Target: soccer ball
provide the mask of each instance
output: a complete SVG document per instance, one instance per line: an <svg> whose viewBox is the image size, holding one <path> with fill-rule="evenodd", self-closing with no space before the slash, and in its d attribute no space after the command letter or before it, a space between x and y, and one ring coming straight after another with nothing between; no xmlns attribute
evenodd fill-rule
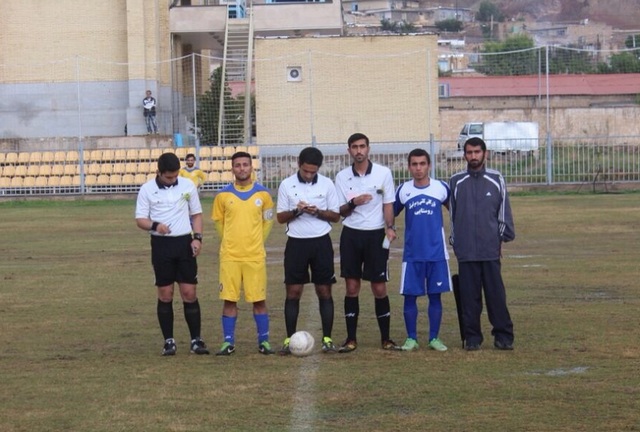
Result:
<svg viewBox="0 0 640 432"><path fill-rule="evenodd" d="M289 343L289 348L291 352L294 356L303 357L309 355L312 351L314 347L315 342L313 336L309 332L305 331L298 331L291 336Z"/></svg>

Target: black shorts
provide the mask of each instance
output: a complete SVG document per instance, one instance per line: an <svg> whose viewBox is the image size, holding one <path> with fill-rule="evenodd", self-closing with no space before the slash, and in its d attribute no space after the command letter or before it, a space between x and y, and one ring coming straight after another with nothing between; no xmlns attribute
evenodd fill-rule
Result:
<svg viewBox="0 0 640 432"><path fill-rule="evenodd" d="M171 285L175 282L180 283L197 284L197 275L198 271L196 259L191 248L192 237L189 235L174 237L155 236L151 235L151 260L155 275L155 285L160 287Z"/></svg>
<svg viewBox="0 0 640 432"><path fill-rule="evenodd" d="M344 226L341 234L340 243L340 257L341 277L346 278L362 279L372 282L387 282L389 278L388 266L389 250L382 247L383 240L386 234L384 229L372 230L358 230Z"/></svg>
<svg viewBox="0 0 640 432"><path fill-rule="evenodd" d="M288 285L303 284L310 282L320 285L330 285L336 283L334 264L334 254L332 242L329 234L322 236L322 237L303 239L289 237L286 244L285 251L284 264L285 278L284 282ZM309 275L309 268L311 271L311 279Z"/></svg>

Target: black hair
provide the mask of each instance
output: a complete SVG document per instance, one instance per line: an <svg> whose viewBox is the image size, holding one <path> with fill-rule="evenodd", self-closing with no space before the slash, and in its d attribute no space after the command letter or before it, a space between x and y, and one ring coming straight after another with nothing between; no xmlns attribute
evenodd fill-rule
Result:
<svg viewBox="0 0 640 432"><path fill-rule="evenodd" d="M483 151L486 151L486 143L481 138L477 137L472 137L465 141L463 149L466 152L467 145L474 147L480 146Z"/></svg>
<svg viewBox="0 0 640 432"><path fill-rule="evenodd" d="M314 166L321 167L323 162L323 156L322 152L318 149L314 147L305 147L300 153L298 159L298 165L300 166L306 163Z"/></svg>
<svg viewBox="0 0 640 432"><path fill-rule="evenodd" d="M188 153L185 157L185 159L187 159L191 158L191 157L195 159L195 155L192 153Z"/></svg>
<svg viewBox="0 0 640 432"><path fill-rule="evenodd" d="M351 144L356 141L363 139L366 141L367 146L369 146L369 138L365 135L361 133L353 133L348 139L348 146L350 147Z"/></svg>
<svg viewBox="0 0 640 432"><path fill-rule="evenodd" d="M427 162L429 164L431 164L431 159L429 153L425 150L421 148L416 148L411 151L408 155L408 163L410 163L412 157L417 157L426 156Z"/></svg>
<svg viewBox="0 0 640 432"><path fill-rule="evenodd" d="M167 152L162 154L158 159L157 167L158 165L158 171L162 174L166 172L174 172L180 170L180 160L175 154L171 152Z"/></svg>
<svg viewBox="0 0 640 432"><path fill-rule="evenodd" d="M232 163L235 159L240 158L247 158L251 159L251 155L248 152L241 151L234 153L231 157L231 159Z"/></svg>

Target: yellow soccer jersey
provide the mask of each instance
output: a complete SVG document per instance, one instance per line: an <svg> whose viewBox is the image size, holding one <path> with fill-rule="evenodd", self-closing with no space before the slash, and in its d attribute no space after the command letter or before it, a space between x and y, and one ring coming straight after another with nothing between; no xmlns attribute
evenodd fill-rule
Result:
<svg viewBox="0 0 640 432"><path fill-rule="evenodd" d="M273 223L274 202L268 189L255 182L245 187L239 187L232 183L223 188L216 196L213 203L212 217L217 231L221 238L220 251L220 261L260 261L265 259L266 255L264 244L271 230Z"/></svg>
<svg viewBox="0 0 640 432"><path fill-rule="evenodd" d="M179 172L180 176L188 178L193 181L194 184L199 188L206 180L206 175L203 171L198 168L194 167L194 168L190 170L187 168L181 168Z"/></svg>

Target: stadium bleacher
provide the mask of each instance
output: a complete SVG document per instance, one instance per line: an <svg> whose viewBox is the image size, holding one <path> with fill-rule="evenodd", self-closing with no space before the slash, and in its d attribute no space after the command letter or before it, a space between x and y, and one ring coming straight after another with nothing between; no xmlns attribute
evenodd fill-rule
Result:
<svg viewBox="0 0 640 432"><path fill-rule="evenodd" d="M136 193L140 185L155 176L157 158L164 152L174 152L182 161L188 152L196 154L196 147L177 147L179 148L101 149L84 151L82 162L78 151L52 151L0 152L0 195L40 195L70 193L81 193L81 170L84 171L85 193ZM237 151L249 151L253 157L252 165L256 171L261 169L258 146L220 146L199 148L199 165L208 177L201 189L209 191L217 190L232 180L230 156Z"/></svg>

